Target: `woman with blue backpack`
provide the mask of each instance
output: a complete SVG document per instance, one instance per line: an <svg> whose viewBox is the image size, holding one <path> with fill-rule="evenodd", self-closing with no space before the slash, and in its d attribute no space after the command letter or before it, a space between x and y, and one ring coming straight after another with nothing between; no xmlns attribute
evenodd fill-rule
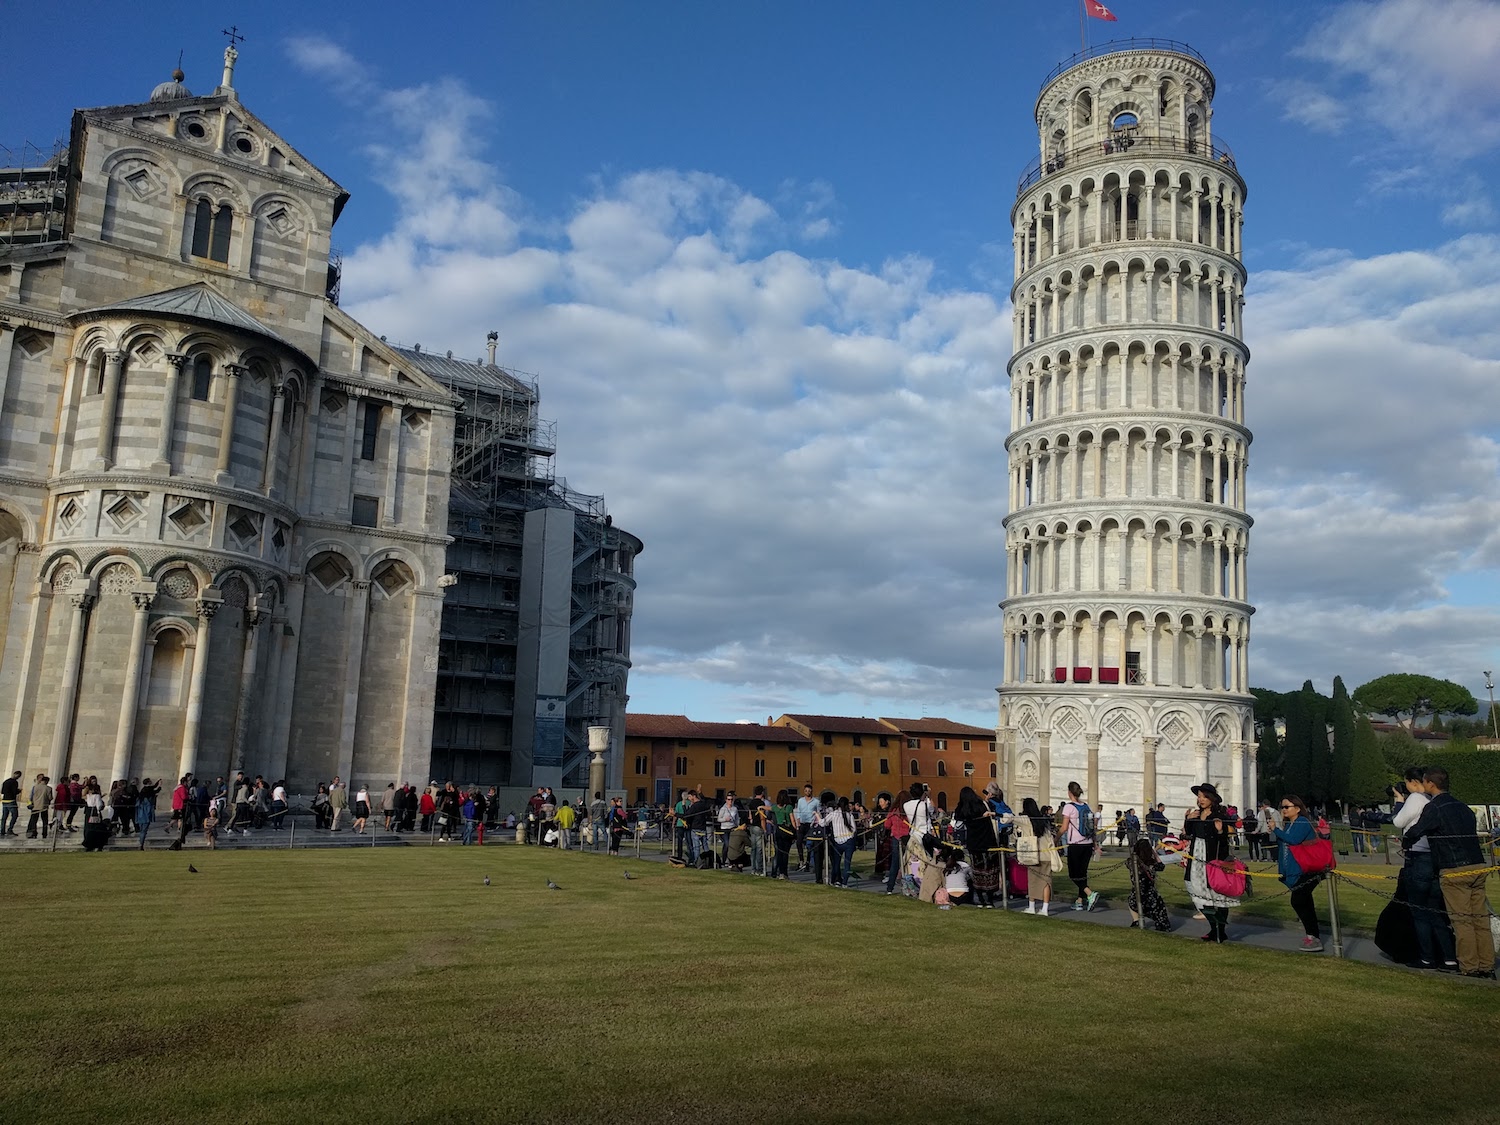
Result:
<svg viewBox="0 0 1500 1125"><path fill-rule="evenodd" d="M1068 876L1078 889L1078 896L1072 909L1078 911L1092 910L1099 897L1088 885L1088 873L1091 860L1098 851L1096 818L1093 809L1084 801L1082 787L1076 781L1068 783L1069 800L1062 805L1063 829L1063 841L1065 845Z"/></svg>

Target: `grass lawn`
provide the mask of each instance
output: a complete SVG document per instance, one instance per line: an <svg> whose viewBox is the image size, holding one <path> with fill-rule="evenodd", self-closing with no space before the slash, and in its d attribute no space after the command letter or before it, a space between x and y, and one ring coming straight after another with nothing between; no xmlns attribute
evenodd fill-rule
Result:
<svg viewBox="0 0 1500 1125"><path fill-rule="evenodd" d="M906 901L642 864L624 881L619 860L501 846L486 848L0 856L6 956L1 958L0 1120L297 1122L461 1120L715 1122L1078 1120L1263 1121L1271 1112L1303 1123L1340 1120L1494 1122L1499 1094L1500 990L1486 984L989 912L942 912Z"/></svg>

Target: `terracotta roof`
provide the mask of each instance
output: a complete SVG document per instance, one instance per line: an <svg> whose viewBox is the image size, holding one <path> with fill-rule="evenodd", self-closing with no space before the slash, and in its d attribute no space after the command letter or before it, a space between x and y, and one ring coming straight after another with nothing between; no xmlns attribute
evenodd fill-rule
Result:
<svg viewBox="0 0 1500 1125"><path fill-rule="evenodd" d="M921 718L917 719L897 718L884 718L883 722L895 727L905 734L916 735L953 736L993 740L995 736L995 729L967 725L943 718Z"/></svg>
<svg viewBox="0 0 1500 1125"><path fill-rule="evenodd" d="M876 719L860 717L810 715L785 713L781 718L799 723L813 731L821 732L889 735L893 733L890 728Z"/></svg>
<svg viewBox="0 0 1500 1125"><path fill-rule="evenodd" d="M741 741L795 743L807 744L810 739L791 728L744 723L698 722L681 715L628 713L626 717L626 737L686 739L709 739L719 741Z"/></svg>

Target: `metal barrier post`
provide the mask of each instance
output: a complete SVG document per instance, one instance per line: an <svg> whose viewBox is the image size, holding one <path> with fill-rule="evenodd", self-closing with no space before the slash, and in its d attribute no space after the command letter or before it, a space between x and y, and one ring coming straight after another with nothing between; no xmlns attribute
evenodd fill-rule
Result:
<svg viewBox="0 0 1500 1125"><path fill-rule="evenodd" d="M1391 854L1391 835L1382 834L1382 838L1384 842L1385 859L1387 866L1392 865L1393 862Z"/></svg>
<svg viewBox="0 0 1500 1125"><path fill-rule="evenodd" d="M294 847L295 839L295 834L296 820L294 816L292 819L288 844L288 849L290 850Z"/></svg>
<svg viewBox="0 0 1500 1125"><path fill-rule="evenodd" d="M1002 908L1008 912L1009 908L1009 859L1003 846L998 848L999 855L1000 877L1002 896Z"/></svg>
<svg viewBox="0 0 1500 1125"><path fill-rule="evenodd" d="M1330 926L1333 943L1333 951L1336 958L1343 958L1343 946L1341 930L1338 913L1337 892L1336 888L1337 876L1331 873L1325 879L1328 889L1328 894L1330 914Z"/></svg>

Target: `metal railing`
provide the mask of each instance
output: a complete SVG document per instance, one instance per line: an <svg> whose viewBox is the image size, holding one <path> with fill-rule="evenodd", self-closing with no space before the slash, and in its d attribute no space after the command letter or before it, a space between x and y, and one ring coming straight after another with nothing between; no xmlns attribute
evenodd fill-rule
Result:
<svg viewBox="0 0 1500 1125"><path fill-rule="evenodd" d="M1237 165L1231 149L1218 139L1209 145L1201 141L1172 137L1157 137L1138 134L1118 133L1102 140L1094 141L1045 157L1034 157L1018 178L1017 196L1045 176L1060 172L1075 164L1134 152L1138 149L1143 153L1198 156L1226 167L1238 176Z"/></svg>
<svg viewBox="0 0 1500 1125"><path fill-rule="evenodd" d="M1122 40L1115 40L1085 48L1059 63L1043 80L1039 89L1043 89L1062 73L1080 63L1115 54L1139 51L1163 51L1185 56L1208 68L1207 60L1200 52L1183 42L1168 39L1152 38L1131 38Z"/></svg>

